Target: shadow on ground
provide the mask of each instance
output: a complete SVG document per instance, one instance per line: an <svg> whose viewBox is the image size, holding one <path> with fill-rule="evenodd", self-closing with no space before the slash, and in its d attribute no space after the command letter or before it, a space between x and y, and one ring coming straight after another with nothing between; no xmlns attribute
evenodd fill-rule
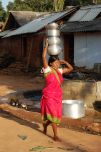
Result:
<svg viewBox="0 0 101 152"><path fill-rule="evenodd" d="M7 112L0 110L0 117L1 117L11 120L15 121L21 125L23 125L31 128L41 133L39 134L42 135L43 135L43 131L39 129L41 128L40 127L39 124L35 122L36 123L32 123L25 120L23 120L15 116L14 116L8 112ZM66 142L63 138L61 141L61 145L60 143L59 146L57 146L58 149L66 151L70 151L83 152L88 152L88 151L82 148L78 145L74 145L68 142ZM50 138L51 139L53 139L52 136L48 135L44 135ZM55 142L56 141L51 141L51 143Z"/></svg>

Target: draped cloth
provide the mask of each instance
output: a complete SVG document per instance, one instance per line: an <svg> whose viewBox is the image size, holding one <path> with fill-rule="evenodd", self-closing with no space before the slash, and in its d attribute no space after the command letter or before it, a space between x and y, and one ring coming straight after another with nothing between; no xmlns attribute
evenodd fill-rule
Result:
<svg viewBox="0 0 101 152"><path fill-rule="evenodd" d="M41 105L41 110L42 120L44 121L48 120L57 124L59 124L61 122L62 112L62 93L61 84L63 80L62 75L58 70L56 72L55 70L55 74L53 71L49 72L45 78L46 84L46 85L43 90L42 92ZM58 76L58 80L57 78Z"/></svg>

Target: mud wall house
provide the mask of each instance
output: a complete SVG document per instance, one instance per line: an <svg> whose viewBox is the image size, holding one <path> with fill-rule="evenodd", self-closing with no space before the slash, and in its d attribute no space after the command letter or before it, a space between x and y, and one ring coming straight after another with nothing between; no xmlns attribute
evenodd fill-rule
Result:
<svg viewBox="0 0 101 152"><path fill-rule="evenodd" d="M56 13L51 13L40 17L20 27L15 30L12 31L8 33L4 36L4 39L9 39L9 44L11 39L16 41L16 49L13 41L13 46L12 53L16 53L16 58L22 60L24 60L27 67L28 66L30 65L34 67L40 67L38 66L42 65L42 61L41 56L43 48L43 41L45 34L45 27L48 23L55 22L60 23L58 24L63 24L63 22L66 22L71 15L78 9L76 6L65 11Z"/></svg>
<svg viewBox="0 0 101 152"><path fill-rule="evenodd" d="M31 21L47 13L45 12L40 12L24 11L11 11L9 14L8 18L3 28L2 32L0 32L0 51L8 51L10 52L15 56L16 60L21 60L24 55L25 57L26 51L26 39L21 36L23 35L18 36L3 38L4 36L13 31L14 31L20 27L21 27ZM25 49L23 52L24 47Z"/></svg>
<svg viewBox="0 0 101 152"><path fill-rule="evenodd" d="M72 60L72 64L74 61L74 65L80 67L85 67L89 69L92 69L96 63L100 63L101 65L101 5L91 5L93 6L88 6L82 7L75 13L70 18L67 22L67 23L62 26L61 29L61 30L65 36L65 53L69 52L68 53L67 56L69 56Z"/></svg>

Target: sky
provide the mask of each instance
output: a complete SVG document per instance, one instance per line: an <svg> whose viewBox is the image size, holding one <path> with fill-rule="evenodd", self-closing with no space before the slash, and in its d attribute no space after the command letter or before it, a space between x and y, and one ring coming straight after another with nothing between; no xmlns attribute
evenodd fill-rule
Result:
<svg viewBox="0 0 101 152"><path fill-rule="evenodd" d="M3 8L6 10L6 7L8 3L8 2L12 1L11 2L15 0L1 0Z"/></svg>

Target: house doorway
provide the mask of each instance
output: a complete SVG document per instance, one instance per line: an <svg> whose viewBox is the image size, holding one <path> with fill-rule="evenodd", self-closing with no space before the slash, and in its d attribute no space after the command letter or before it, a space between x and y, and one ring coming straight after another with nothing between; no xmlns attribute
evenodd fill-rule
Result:
<svg viewBox="0 0 101 152"><path fill-rule="evenodd" d="M26 58L27 54L27 39L28 38L24 37L22 39L22 57Z"/></svg>
<svg viewBox="0 0 101 152"><path fill-rule="evenodd" d="M72 34L67 34L65 35L64 36L64 56L65 60L66 60L73 65L74 65L74 35Z"/></svg>

